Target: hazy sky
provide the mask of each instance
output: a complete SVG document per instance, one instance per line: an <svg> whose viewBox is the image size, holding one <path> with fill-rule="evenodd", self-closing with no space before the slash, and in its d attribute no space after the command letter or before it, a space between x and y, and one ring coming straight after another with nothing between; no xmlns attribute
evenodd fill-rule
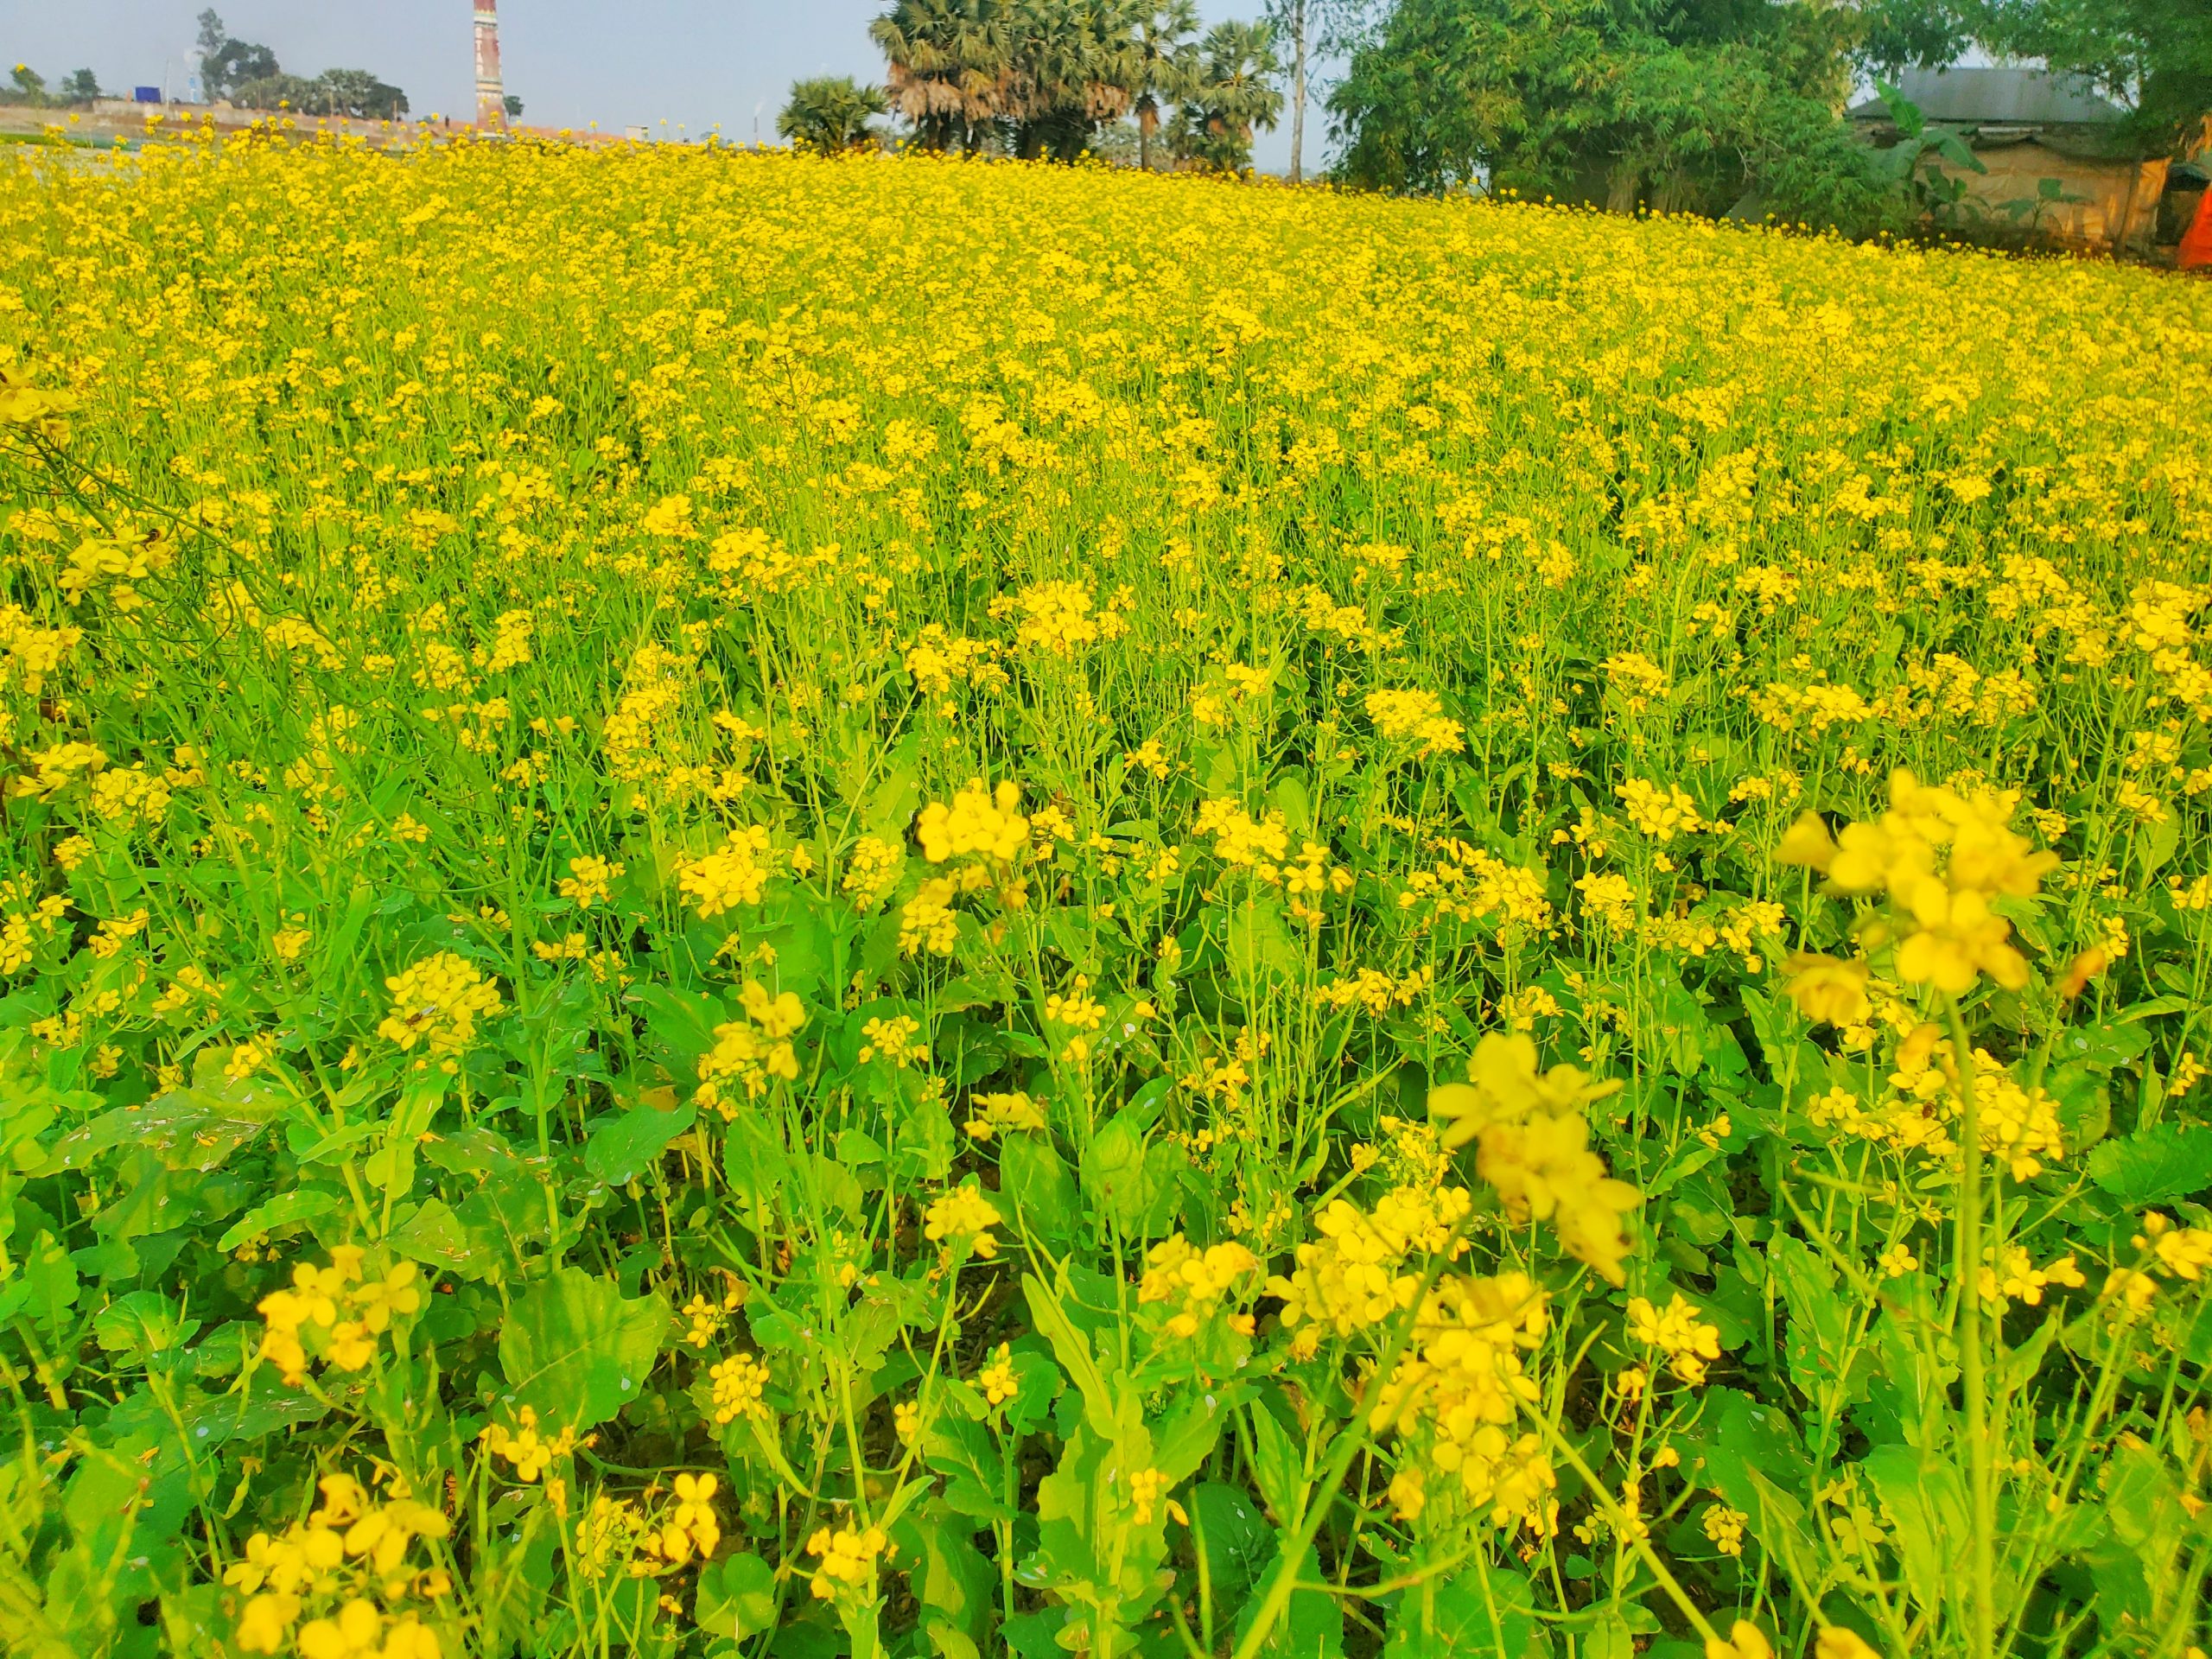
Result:
<svg viewBox="0 0 2212 1659"><path fill-rule="evenodd" d="M757 116L762 137L773 140L773 120L792 79L824 73L880 78L882 62L865 35L881 0L499 0L506 89L524 99L528 123L617 130L632 123L683 124L696 137L718 123L728 137L749 140ZM471 0L213 0L233 36L270 45L286 70L311 76L331 66L368 69L405 89L415 113L467 114L473 105ZM105 88L167 83L181 95L203 0L0 0L0 60L27 62L53 80L80 66L93 68ZM1268 171L1287 165L1288 111L1277 132L1260 137L1255 160ZM1199 0L1206 21L1255 15L1260 0ZM1307 168L1319 157L1321 121L1308 111Z"/></svg>

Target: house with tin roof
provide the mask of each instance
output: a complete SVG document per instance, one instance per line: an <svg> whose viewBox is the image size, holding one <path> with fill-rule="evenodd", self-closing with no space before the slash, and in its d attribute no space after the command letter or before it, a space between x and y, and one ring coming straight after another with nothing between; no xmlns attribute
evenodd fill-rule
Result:
<svg viewBox="0 0 2212 1659"><path fill-rule="evenodd" d="M2165 157L2145 159L2127 142L2126 111L2076 78L2029 68L1961 67L1906 72L1896 88L1929 124L1955 134L1983 167L1980 173L1945 166L1965 189L1961 206L1980 228L2002 237L2081 249L2148 253L2158 234L2171 168ZM1871 143L1887 148L1903 138L1889 104L1875 96L1850 108L1848 117Z"/></svg>

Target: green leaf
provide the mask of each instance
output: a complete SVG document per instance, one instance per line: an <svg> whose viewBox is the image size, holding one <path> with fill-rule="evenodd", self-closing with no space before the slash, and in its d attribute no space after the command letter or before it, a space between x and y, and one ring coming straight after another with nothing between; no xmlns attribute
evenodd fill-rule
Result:
<svg viewBox="0 0 2212 1659"><path fill-rule="evenodd" d="M892 1164L893 1174L901 1181L941 1182L950 1171L958 1147L948 1108L940 1097L917 1096L901 1100L895 1125Z"/></svg>
<svg viewBox="0 0 2212 1659"><path fill-rule="evenodd" d="M1533 1613L1534 1601L1527 1579L1502 1566L1465 1572L1448 1580L1427 1580L1403 1593L1393 1612L1382 1659L1458 1659L1458 1656L1482 1654L1516 1659L1529 1653L1536 1626ZM1582 1653L1594 1652L1593 1644L1584 1644Z"/></svg>
<svg viewBox="0 0 2212 1659"><path fill-rule="evenodd" d="M300 1389L286 1387L267 1369L243 1387L214 1395L188 1386L156 1392L152 1388L139 1388L118 1405L109 1417L107 1429L118 1443L156 1444L188 1457L199 1456L236 1440L256 1440L281 1431L290 1431L327 1416L331 1408Z"/></svg>
<svg viewBox="0 0 2212 1659"><path fill-rule="evenodd" d="M1922 1455L1904 1445L1877 1447L1859 1466L1885 1511L1906 1585L1922 1608L1930 1611L1945 1605L1952 1590L1956 1565L1971 1543L1972 1523L1965 1483L1957 1468L1946 1459Z"/></svg>
<svg viewBox="0 0 2212 1659"><path fill-rule="evenodd" d="M2124 1017L2096 1026L2069 1027L2062 1033L2056 1049L2063 1062L2077 1062L2106 1072L2125 1065L2149 1049L2156 1039L2156 1033Z"/></svg>
<svg viewBox="0 0 2212 1659"><path fill-rule="evenodd" d="M1635 1649L1633 1634L1620 1608L1615 1605L1596 1609L1596 1615L1581 1644L1581 1652L1588 1659L1633 1659Z"/></svg>
<svg viewBox="0 0 2212 1659"><path fill-rule="evenodd" d="M27 1296L22 1308L42 1329L51 1332L58 1328L79 1296L79 1272L67 1250L51 1232L41 1230L33 1240L22 1258L22 1269Z"/></svg>
<svg viewBox="0 0 2212 1659"><path fill-rule="evenodd" d="M1184 1500L1198 1556L1203 1563L1217 1621L1251 1589L1277 1552L1274 1531L1242 1489L1217 1482L1205 1482L1195 1487Z"/></svg>
<svg viewBox="0 0 2212 1659"><path fill-rule="evenodd" d="M1235 1384L1208 1386L1196 1383L1179 1391L1161 1419L1150 1427L1155 1442L1153 1464L1172 1484L1179 1484L1198 1471L1211 1452L1224 1425L1238 1402L1242 1390Z"/></svg>
<svg viewBox="0 0 2212 1659"><path fill-rule="evenodd" d="M2124 1138L2103 1141L2092 1150L2086 1168L2096 1185L2131 1210L2212 1190L2212 1128L2163 1122Z"/></svg>
<svg viewBox="0 0 2212 1659"><path fill-rule="evenodd" d="M2177 813L2169 813L2162 818L2140 827L2137 832L2136 843L2140 877L2146 879L2171 859L2177 849L2183 824L2182 817ZM2057 181L2043 181L2055 185Z"/></svg>
<svg viewBox="0 0 2212 1659"><path fill-rule="evenodd" d="M780 1132L761 1113L742 1107L724 1130L723 1167L734 1193L746 1208L761 1217L756 1226L766 1225L766 1210L787 1177L790 1166Z"/></svg>
<svg viewBox="0 0 2212 1659"><path fill-rule="evenodd" d="M1019 1134L1006 1137L1000 1155L1001 1197L1008 1201L1012 1219L1020 1231L1050 1243L1063 1243L1069 1237L1078 1205L1075 1181L1049 1138L1042 1135Z"/></svg>
<svg viewBox="0 0 2212 1659"><path fill-rule="evenodd" d="M264 1079L225 1080L218 1074L213 1085L191 1084L142 1104L106 1113L64 1136L54 1147L41 1173L49 1173L84 1167L100 1153L121 1145L151 1154L168 1170L206 1173L219 1167L233 1153L266 1131L283 1097Z"/></svg>
<svg viewBox="0 0 2212 1659"><path fill-rule="evenodd" d="M1715 1487L1732 1507L1753 1516L1758 1514L1762 1497L1753 1474L1763 1470L1769 1483L1782 1483L1799 1493L1806 1491L1812 1465L1788 1416L1732 1389L1713 1389L1708 1392L1707 1411L1695 1433L1705 1450L1696 1464L1706 1483Z"/></svg>
<svg viewBox="0 0 2212 1659"><path fill-rule="evenodd" d="M1044 1343L1034 1338L1016 1338L1011 1356L1018 1386L1017 1397L1006 1407L1005 1423L1008 1433L1023 1434L1045 1422L1065 1388L1065 1377Z"/></svg>
<svg viewBox="0 0 2212 1659"><path fill-rule="evenodd" d="M512 1413L530 1405L545 1422L582 1431L605 1421L640 1396L669 1325L669 1308L657 1295L626 1300L613 1283L565 1267L532 1287L512 1306L500 1333L498 1351L508 1387L499 1402Z"/></svg>
<svg viewBox="0 0 2212 1659"><path fill-rule="evenodd" d="M1649 984L1639 1032L1655 1045L1655 1052L1665 1065L1685 1077L1694 1076L1712 1058L1723 1076L1733 1076L1743 1071L1743 1059L1732 1034L1714 1027L1696 997L1676 980L1661 977Z"/></svg>
<svg viewBox="0 0 2212 1659"><path fill-rule="evenodd" d="M2175 1588L2186 1579L2190 1533L2202 1530L2191 1525L2181 1483L2157 1450L2139 1440L2116 1446L2103 1486L2104 1529L2088 1560L2097 1586L2100 1618L2112 1628L2161 1626L2177 1611Z"/></svg>
<svg viewBox="0 0 2212 1659"><path fill-rule="evenodd" d="M2056 1103L2063 1142L2069 1154L2076 1154L2100 1142L2110 1130L2112 1116L2108 1084L2083 1063L2072 1062L2052 1068L2045 1077L2045 1087Z"/></svg>
<svg viewBox="0 0 2212 1659"><path fill-rule="evenodd" d="M1903 1306L1885 1308L1871 1329L1869 1344L1871 1360L1867 1403L1859 1414L1866 1433L1878 1442L1895 1441L1916 1445L1932 1443L1948 1408L1948 1392L1958 1369L1941 1362L1942 1341ZM2044 1320L2044 1329L2057 1330L2062 1321Z"/></svg>
<svg viewBox="0 0 2212 1659"><path fill-rule="evenodd" d="M1646 1201L1657 1198L1710 1163L1725 1155L1718 1147L1696 1143L1688 1147L1645 1186ZM1719 1235L1716 1233L1710 1236L1700 1236L1697 1242L1708 1245L1715 1242ZM1720 1230L1726 1230L1725 1216Z"/></svg>
<svg viewBox="0 0 2212 1659"><path fill-rule="evenodd" d="M956 977L947 983L936 999L940 1013L950 1013L980 1007L997 1007L1013 1001L1016 994L1012 978L1002 972L982 971Z"/></svg>
<svg viewBox="0 0 2212 1659"><path fill-rule="evenodd" d="M774 1572L759 1555L743 1551L709 1563L700 1571L694 1611L696 1624L710 1634L741 1641L770 1630L775 1624L777 1606Z"/></svg>
<svg viewBox="0 0 2212 1659"><path fill-rule="evenodd" d="M910 1511L889 1529L912 1592L922 1607L921 1625L940 1659L978 1659L995 1602L991 1565L974 1545L972 1522L961 1522L941 1511Z"/></svg>
<svg viewBox="0 0 2212 1659"><path fill-rule="evenodd" d="M1248 967L1264 976L1277 976L1293 979L1303 970L1305 951L1283 922L1280 906L1271 899L1250 899L1232 912L1226 927L1225 946L1231 960L1241 970Z"/></svg>
<svg viewBox="0 0 2212 1659"><path fill-rule="evenodd" d="M1852 1341L1849 1312L1835 1287L1834 1273L1826 1262L1799 1239L1785 1235L1773 1240L1768 1250L1768 1262L1783 1291L1790 1315L1788 1356L1791 1377L1806 1398L1822 1407L1856 1400L1862 1391L1853 1363L1858 1355Z"/></svg>
<svg viewBox="0 0 2212 1659"><path fill-rule="evenodd" d="M938 1412L923 1432L923 1452L929 1467L948 1481L944 1501L955 1510L982 1522L1011 1519L1014 1512L1004 1503L1000 1492L1004 1480L996 1444L983 1425L948 1412Z"/></svg>
<svg viewBox="0 0 2212 1659"><path fill-rule="evenodd" d="M95 1562L119 1561L125 1545L135 1546L143 1559L150 1545L175 1535L192 1506L188 1472L182 1459L166 1456L144 1463L126 1447L93 1447L86 1448L65 1487L61 1510L78 1542Z"/></svg>
<svg viewBox="0 0 2212 1659"><path fill-rule="evenodd" d="M805 1165L821 1201L842 1213L847 1220L858 1220L866 1207L866 1193L856 1177L841 1163L817 1153Z"/></svg>
<svg viewBox="0 0 2212 1659"><path fill-rule="evenodd" d="M0 1083L0 1164L28 1172L46 1162L48 1154L37 1139L57 1121L60 1095L41 1084L26 1084L26 1080L10 1075Z"/></svg>
<svg viewBox="0 0 2212 1659"><path fill-rule="evenodd" d="M340 1207L341 1198L338 1193L327 1188L305 1187L285 1192L251 1210L224 1232L215 1245L218 1251L226 1255L248 1240L259 1238L278 1229L327 1214Z"/></svg>
<svg viewBox="0 0 2212 1659"><path fill-rule="evenodd" d="M1321 1590L1303 1587L1326 1584L1315 1549L1310 1544L1297 1561L1298 1588L1293 1590L1284 1611L1256 1651L1270 1659L1338 1659L1344 1652L1344 1612L1337 1599ZM1252 1626L1262 1600L1257 1588L1269 1584L1280 1557L1278 1554L1262 1573L1253 1598L1237 1621L1236 1633L1240 1647Z"/></svg>
<svg viewBox="0 0 2212 1659"><path fill-rule="evenodd" d="M1128 1122L1125 1114L1116 1113L1093 1137L1082 1160L1082 1192L1095 1215L1116 1222L1125 1232L1131 1230L1144 1203L1144 1143L1141 1133Z"/></svg>
<svg viewBox="0 0 2212 1659"><path fill-rule="evenodd" d="M1137 1520L1131 1490L1131 1476L1151 1466L1151 1443L1134 1398L1127 1400L1111 1433L1101 1433L1086 1419L1076 1427L1055 1470L1039 1482L1036 1501L1039 1541L1035 1561L1046 1587L1078 1604L1117 1603L1122 1618L1132 1623L1162 1592L1154 1573L1166 1558L1164 1503L1155 1503L1149 1520ZM1094 1633L1093 1649L1109 1651L1105 1641Z"/></svg>
<svg viewBox="0 0 2212 1659"><path fill-rule="evenodd" d="M417 1206L391 1235L390 1243L400 1254L421 1264L474 1279L486 1279L505 1255L499 1235L470 1226L464 1216L439 1199L432 1198Z"/></svg>
<svg viewBox="0 0 2212 1659"><path fill-rule="evenodd" d="M691 1076L698 1058L715 1046L715 1027L728 1020L729 1010L715 997L645 981L632 988L626 999L647 1009L647 1037L674 1076Z"/></svg>
<svg viewBox="0 0 2212 1659"><path fill-rule="evenodd" d="M92 1333L102 1351L122 1356L130 1363L144 1366L157 1356L183 1345L200 1327L198 1321L183 1319L181 1311L156 1292L143 1290L130 1293L101 1309L92 1320Z"/></svg>
<svg viewBox="0 0 2212 1659"><path fill-rule="evenodd" d="M794 991L807 1000L819 1000L830 990L835 957L836 926L811 908L793 913L783 925L769 930L763 943L774 951L773 989Z"/></svg>
<svg viewBox="0 0 2212 1659"><path fill-rule="evenodd" d="M687 1102L667 1112L645 1107L601 1120L591 1132L584 1154L585 1166L594 1177L611 1186L624 1186L652 1167L672 1141L690 1127L696 1116L695 1107Z"/></svg>
<svg viewBox="0 0 2212 1659"><path fill-rule="evenodd" d="M1084 1330L1070 1317L1068 1304L1073 1294L1065 1271L1052 1288L1033 1274L1026 1274L1022 1282L1033 1325L1048 1342L1061 1370L1074 1381L1082 1395L1085 1413L1101 1433L1111 1433L1121 1414L1125 1389L1109 1384ZM1117 1376L1116 1384L1127 1380Z"/></svg>
<svg viewBox="0 0 2212 1659"><path fill-rule="evenodd" d="M1262 1402L1255 1403L1248 1414L1252 1433L1251 1469L1262 1496L1277 1520L1288 1526L1300 1512L1306 1480L1304 1451Z"/></svg>

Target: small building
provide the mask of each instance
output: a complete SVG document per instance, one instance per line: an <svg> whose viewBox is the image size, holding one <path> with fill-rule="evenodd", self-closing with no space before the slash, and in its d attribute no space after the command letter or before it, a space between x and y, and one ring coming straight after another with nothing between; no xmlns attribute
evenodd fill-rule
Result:
<svg viewBox="0 0 2212 1659"><path fill-rule="evenodd" d="M1945 164L1943 171L1963 185L1967 229L2000 239L2038 242L2084 250L2152 251L2170 163L2164 158L2145 160L2126 146L2123 126L2127 113L2077 79L2027 67L1951 67L1905 72L1897 89L1928 124L1955 133L1986 170L1977 174ZM1848 117L1873 143L1886 148L1902 139L1890 110L1880 98L1872 98L1850 108Z"/></svg>

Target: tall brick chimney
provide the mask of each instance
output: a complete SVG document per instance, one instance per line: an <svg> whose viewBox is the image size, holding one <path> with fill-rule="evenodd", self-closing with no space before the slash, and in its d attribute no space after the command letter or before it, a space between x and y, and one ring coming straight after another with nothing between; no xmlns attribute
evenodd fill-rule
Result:
<svg viewBox="0 0 2212 1659"><path fill-rule="evenodd" d="M501 73L495 0L474 0L474 55L477 106L476 124L480 130L505 131L506 124L504 89Z"/></svg>

